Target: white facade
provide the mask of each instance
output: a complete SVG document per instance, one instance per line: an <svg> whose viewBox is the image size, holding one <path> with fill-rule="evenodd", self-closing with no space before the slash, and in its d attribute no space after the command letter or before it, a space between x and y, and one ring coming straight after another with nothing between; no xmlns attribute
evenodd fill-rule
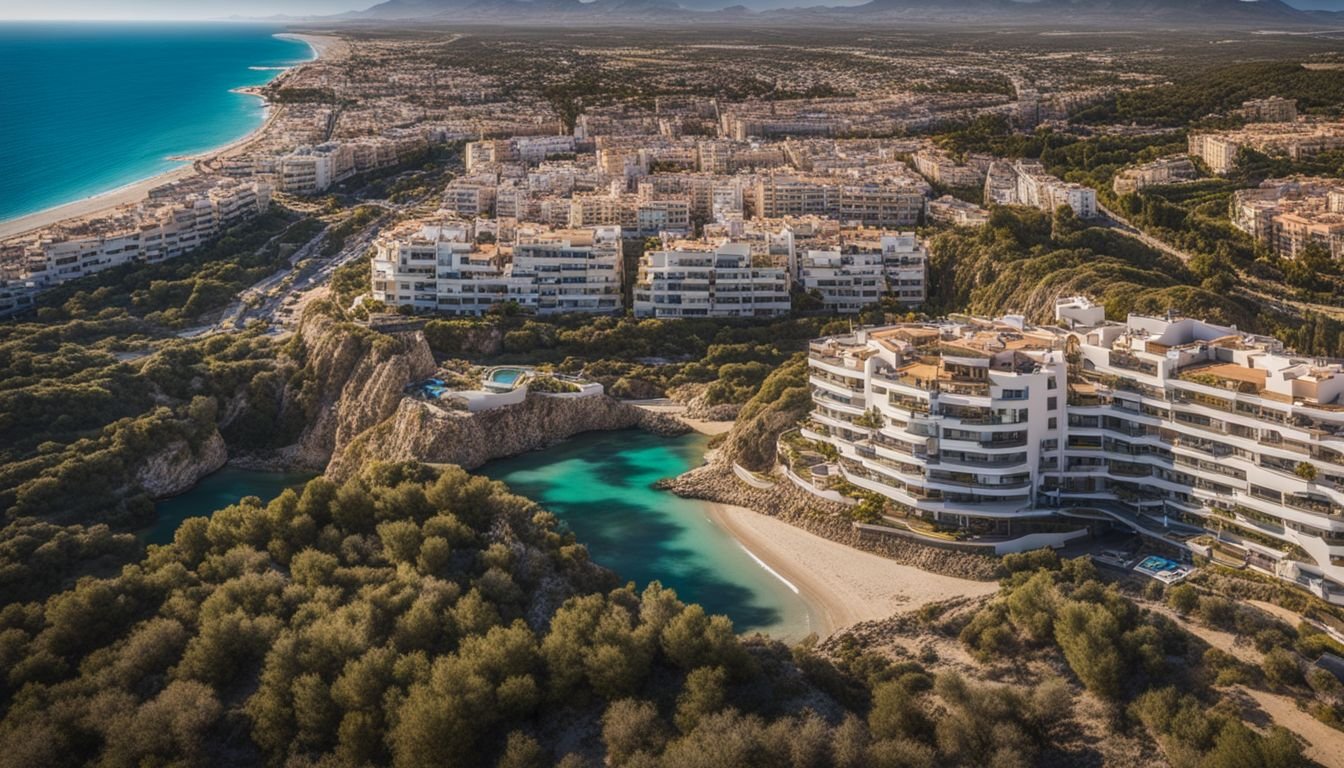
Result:
<svg viewBox="0 0 1344 768"><path fill-rule="evenodd" d="M912 233L902 234L884 234L877 238L852 238L830 249L808 249L798 257L797 281L803 290L819 297L827 309L843 313L855 313L877 302L884 296L890 296L901 304L912 306L923 303L926 297L927 251Z"/></svg>
<svg viewBox="0 0 1344 768"><path fill-rule="evenodd" d="M689 317L752 317L785 314L790 310L789 279L785 268L752 266L750 245L722 242L717 244L678 243L665 250L648 252L644 255L634 293L634 312L636 316L668 318Z"/></svg>
<svg viewBox="0 0 1344 768"><path fill-rule="evenodd" d="M517 280L525 279L530 283L529 294L520 304L542 315L573 312L594 313L615 313L621 311L622 233L620 227L598 227L587 230L571 230L555 232L520 232L513 251L509 274Z"/></svg>
<svg viewBox="0 0 1344 768"><path fill-rule="evenodd" d="M475 243L473 227L464 223L412 224L376 240L372 268L372 297L390 306L408 306L420 311L457 315L479 315L505 302L515 302L526 311L542 314L573 312L610 313L621 309L621 231L617 226L559 232L522 230L513 249Z"/></svg>
<svg viewBox="0 0 1344 768"><path fill-rule="evenodd" d="M1186 318L1129 317L1126 323L1105 323L1101 309L1084 299L1067 299L1057 303L1058 327L1031 328L1016 318L883 328L814 342L809 357L815 411L802 434L838 448L842 475L861 488L878 492L908 514L989 534L1019 536L1048 516L1109 521L1236 566L1260 568L1338 603L1344 598L1344 367L1286 353L1277 341Z"/></svg>

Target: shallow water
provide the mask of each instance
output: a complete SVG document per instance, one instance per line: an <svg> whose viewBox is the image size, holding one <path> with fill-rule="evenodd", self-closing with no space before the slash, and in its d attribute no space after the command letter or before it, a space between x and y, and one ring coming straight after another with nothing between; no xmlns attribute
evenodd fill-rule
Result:
<svg viewBox="0 0 1344 768"><path fill-rule="evenodd" d="M810 609L797 593L771 573L707 516L707 504L651 488L653 482L696 467L702 462L708 439L698 435L667 439L640 430L583 434L542 451L491 462L477 472L507 483L515 493L531 498L553 512L571 528L595 561L642 587L655 580L676 590L683 601L701 603L709 612L729 615L739 632L760 631L786 639L798 640L810 633L813 621Z"/></svg>

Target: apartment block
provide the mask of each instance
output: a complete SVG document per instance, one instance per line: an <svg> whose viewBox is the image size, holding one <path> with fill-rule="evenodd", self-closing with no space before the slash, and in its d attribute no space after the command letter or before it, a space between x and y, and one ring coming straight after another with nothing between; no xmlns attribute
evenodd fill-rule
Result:
<svg viewBox="0 0 1344 768"><path fill-rule="evenodd" d="M608 226L585 229L553 230L534 227L519 229L509 265L511 278L530 280L528 295L519 303L541 315L575 312L590 313L616 313L622 310L622 232L620 228Z"/></svg>
<svg viewBox="0 0 1344 768"><path fill-rule="evenodd" d="M311 195L326 191L331 185L347 179L355 173L354 152L351 146L333 142L311 147L305 146L279 158L277 162L277 188L282 192L298 195Z"/></svg>
<svg viewBox="0 0 1344 768"><path fill-rule="evenodd" d="M1275 96L1268 98L1243 102L1238 114L1249 122L1280 123L1294 122L1298 115L1296 100Z"/></svg>
<svg viewBox="0 0 1344 768"><path fill-rule="evenodd" d="M1168 158L1163 158L1144 164L1123 169L1117 173L1113 181L1113 189L1116 194L1121 195L1138 191L1151 186L1167 185L1192 180L1198 177L1198 171L1188 156L1182 155Z"/></svg>
<svg viewBox="0 0 1344 768"><path fill-rule="evenodd" d="M1231 220L1234 225L1267 245L1279 256L1294 258L1311 245L1317 245L1334 258L1344 258L1344 183L1340 179L1296 177L1267 180L1258 187L1234 192L1231 204Z"/></svg>
<svg viewBox="0 0 1344 768"><path fill-rule="evenodd" d="M1106 322L1102 308L1080 297L1057 301L1055 326L1034 327L1013 316L992 320L969 318L867 330L815 341L808 356L815 408L801 435L836 447L840 456L836 469L845 480L889 499L893 526L903 519L919 519L1006 541L1028 536L1068 538L1070 529L1121 527L1236 568L1253 568L1300 586L1336 604L1344 602L1344 365L1287 352L1276 340L1189 318L1130 315L1124 323Z"/></svg>
<svg viewBox="0 0 1344 768"><path fill-rule="evenodd" d="M957 226L980 226L989 223L989 214L983 207L951 196L946 195L935 200L929 200L926 204L926 219L931 222Z"/></svg>
<svg viewBox="0 0 1344 768"><path fill-rule="evenodd" d="M929 190L928 185L921 180L910 176L890 176L878 179L849 179L838 176L772 175L759 177L754 185L754 215L764 218L779 218L793 216L823 216L874 227L897 227L914 226L920 222Z"/></svg>
<svg viewBox="0 0 1344 768"><path fill-rule="evenodd" d="M1011 163L995 162L987 172L986 187L986 204L1019 205L1034 207L1051 212L1060 206L1068 205L1079 218L1095 218L1098 214L1096 191L1081 184L1063 181L1047 173L1039 162L1027 160L1018 160Z"/></svg>
<svg viewBox="0 0 1344 768"><path fill-rule="evenodd" d="M912 233L887 233L850 231L843 233L835 245L825 248L810 248L798 255L795 280L802 290L819 298L827 309L842 313L857 313L888 295L902 305L913 306L922 304L926 297L927 250Z"/></svg>
<svg viewBox="0 0 1344 768"><path fill-rule="evenodd" d="M1201 158L1214 173L1226 173L1235 168L1240 151L1245 148L1272 156L1285 157L1295 160L1316 155L1321 152L1344 148L1344 122L1289 122L1285 123L1256 123L1237 130L1190 134L1188 141L1190 155Z"/></svg>
<svg viewBox="0 0 1344 768"><path fill-rule="evenodd" d="M263 182L242 182L231 177L165 185L150 192L145 202L90 221L63 223L11 241L7 246L9 269L17 278L43 288L132 262L155 263L186 254L218 236L222 232L264 212L270 204L271 187Z"/></svg>
<svg viewBox="0 0 1344 768"><path fill-rule="evenodd" d="M373 298L390 306L407 306L419 311L456 315L479 315L504 302L516 302L523 310L541 315L571 312L610 313L621 309L621 232L618 226L554 231L534 225L517 229L512 246L477 242L475 227L465 222L448 221L435 223L411 222L387 233L375 242L371 269Z"/></svg>
<svg viewBox="0 0 1344 768"><path fill-rule="evenodd" d="M416 310L453 315L479 315L500 304L521 297L527 288L523 280L514 281L505 272L497 246L476 244L472 227L464 223L431 223L411 222L386 233L375 241L371 269L372 298L391 307L410 307Z"/></svg>
<svg viewBox="0 0 1344 768"><path fill-rule="evenodd" d="M916 170L930 181L947 187L970 188L977 188L984 184L987 168L992 160L982 157L972 157L966 164L959 163L947 152L926 147L915 153L912 157Z"/></svg>
<svg viewBox="0 0 1344 768"><path fill-rule="evenodd" d="M679 241L666 244L662 250L647 252L643 257L634 291L634 314L640 317L678 318L699 317L754 317L780 315L790 311L789 278L785 268L753 266L750 245L730 242Z"/></svg>

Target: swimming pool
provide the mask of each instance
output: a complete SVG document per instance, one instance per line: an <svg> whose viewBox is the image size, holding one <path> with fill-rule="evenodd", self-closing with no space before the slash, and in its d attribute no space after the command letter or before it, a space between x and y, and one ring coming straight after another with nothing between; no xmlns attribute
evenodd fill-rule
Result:
<svg viewBox="0 0 1344 768"><path fill-rule="evenodd" d="M1169 584L1179 582L1193 573L1193 569L1185 565L1160 556L1152 555L1146 557L1135 566L1134 570Z"/></svg>
<svg viewBox="0 0 1344 768"><path fill-rule="evenodd" d="M492 383L510 385L514 384L522 375L523 371L519 369L501 368L492 371L489 378Z"/></svg>

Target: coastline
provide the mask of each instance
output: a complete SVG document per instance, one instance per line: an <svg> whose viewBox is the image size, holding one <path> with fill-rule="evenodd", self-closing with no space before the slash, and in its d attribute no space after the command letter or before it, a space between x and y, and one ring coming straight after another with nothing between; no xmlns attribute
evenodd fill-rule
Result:
<svg viewBox="0 0 1344 768"><path fill-rule="evenodd" d="M762 566L797 591L807 605L817 624L811 629L822 638L860 622L889 617L894 613L915 609L926 604L960 596L974 597L996 593L999 583L977 581L936 574L817 536L776 518L746 508L714 502L705 502L708 518L736 540Z"/></svg>
<svg viewBox="0 0 1344 768"><path fill-rule="evenodd" d="M202 152L167 158L184 164L117 188L4 221L0 221L0 240L15 237L69 220L87 218L144 199L150 190L162 185L190 178L198 173L195 163L214 159L228 157L241 151L263 136L274 120L276 111L263 97L251 90L263 86L244 86L230 91L253 96L263 101L264 117L260 125L238 139ZM276 33L274 37L306 43L312 52L312 59L279 69L267 85L297 68L322 59L326 53L335 50L345 42L334 36Z"/></svg>
<svg viewBox="0 0 1344 768"><path fill-rule="evenodd" d="M731 430L736 421L712 421L692 418L685 415L686 406L666 398L625 401L629 404L650 412L672 416L696 432L711 437L726 433Z"/></svg>

